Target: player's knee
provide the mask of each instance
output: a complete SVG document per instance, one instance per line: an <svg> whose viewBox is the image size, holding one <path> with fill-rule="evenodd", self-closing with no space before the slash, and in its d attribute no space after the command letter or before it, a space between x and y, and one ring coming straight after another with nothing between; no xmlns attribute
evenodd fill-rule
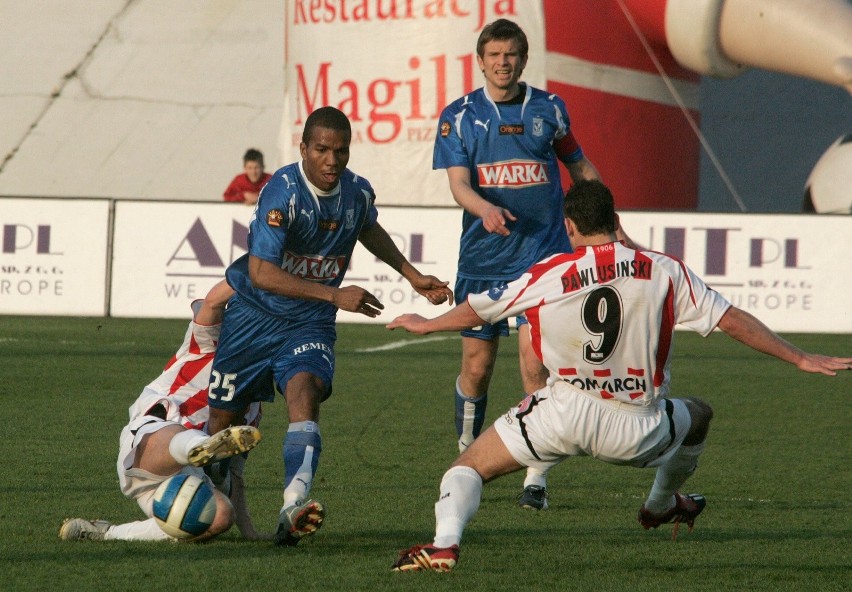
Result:
<svg viewBox="0 0 852 592"><path fill-rule="evenodd" d="M236 518L236 513L234 508L230 501L222 492L215 491L217 508L215 518L207 532L205 538L211 538L219 535L225 532L231 528L235 522Z"/></svg>
<svg viewBox="0 0 852 592"><path fill-rule="evenodd" d="M288 409L289 417L291 422L295 421L316 420L319 414L320 403L328 390L322 378L307 372L299 372L290 379L283 390Z"/></svg>
<svg viewBox="0 0 852 592"><path fill-rule="evenodd" d="M699 444L705 440L709 429L710 422L713 416L713 409L708 403L700 399L694 398L686 398L684 401L689 411L691 419L691 424L690 429L684 441L684 445L694 445Z"/></svg>
<svg viewBox="0 0 852 592"><path fill-rule="evenodd" d="M475 360L466 360L463 364L460 379L460 384L465 391L463 394L470 397L487 392L493 372L494 366L493 362L486 359L477 359ZM473 392L466 392L469 390Z"/></svg>

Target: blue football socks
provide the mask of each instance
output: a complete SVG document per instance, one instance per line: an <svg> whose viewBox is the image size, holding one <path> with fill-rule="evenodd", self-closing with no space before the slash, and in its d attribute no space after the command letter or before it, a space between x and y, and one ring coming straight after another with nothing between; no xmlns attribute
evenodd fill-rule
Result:
<svg viewBox="0 0 852 592"><path fill-rule="evenodd" d="M317 470L321 447L321 437L318 424L312 421L305 421L290 424L284 443L283 454L285 469L284 492L284 506L286 507L306 499L311 489L313 477Z"/></svg>

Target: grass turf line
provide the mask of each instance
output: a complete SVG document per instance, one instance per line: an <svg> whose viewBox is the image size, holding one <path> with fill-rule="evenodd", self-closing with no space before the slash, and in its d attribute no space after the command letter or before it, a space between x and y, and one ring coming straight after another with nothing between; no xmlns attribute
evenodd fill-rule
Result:
<svg viewBox="0 0 852 592"><path fill-rule="evenodd" d="M708 507L691 534L671 542L668 527L645 532L634 517L653 479L653 472L609 466L586 458L573 459L551 471L551 511L527 513L514 506L523 475L510 475L485 486L480 512L466 530L460 565L452 574L394 574L388 571L398 549L431 540L434 525L433 506L441 476L456 454L451 394L460 356L459 340L425 342L387 351L361 352L404 337L378 326L340 325L334 395L323 406L321 421L324 449L313 493L330 512L322 531L293 550L242 541L234 531L207 545L136 543L66 543L57 538L59 523L68 515L124 521L143 517L135 504L121 496L114 468L118 435L127 418L127 409L145 384L155 377L180 342L187 323L174 320L4 317L0 319L0 382L3 419L0 558L4 590L170 590L183 585L202 588L272 590L293 586L303 590L673 590L844 590L852 576L846 551L852 530L849 496L850 374L833 378L804 374L716 333L705 340L692 333L678 333L673 369L675 395L705 397L716 409L705 456L686 489L707 494ZM265 407L263 443L252 453L247 472L251 510L260 530L273 530L281 498L280 442L287 424L283 400ZM504 340L492 385L488 418L490 422L520 398L516 339ZM786 335L804 349L848 356L849 335Z"/></svg>

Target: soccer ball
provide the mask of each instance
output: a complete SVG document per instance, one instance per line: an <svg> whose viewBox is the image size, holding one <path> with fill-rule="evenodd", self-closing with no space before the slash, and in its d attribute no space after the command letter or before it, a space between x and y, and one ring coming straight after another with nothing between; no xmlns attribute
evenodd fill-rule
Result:
<svg viewBox="0 0 852 592"><path fill-rule="evenodd" d="M187 474L177 474L161 483L155 493L153 503L153 514L157 523L164 532L177 539L185 539L197 536L205 532L210 526L216 516L216 501L212 487L202 479L196 476Z"/></svg>

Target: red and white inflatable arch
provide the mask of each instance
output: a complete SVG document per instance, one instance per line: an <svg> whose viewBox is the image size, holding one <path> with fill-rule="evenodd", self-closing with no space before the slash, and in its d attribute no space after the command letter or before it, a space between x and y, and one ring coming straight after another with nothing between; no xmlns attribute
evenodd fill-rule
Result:
<svg viewBox="0 0 852 592"><path fill-rule="evenodd" d="M696 208L700 146L698 96L699 75L730 77L751 66L778 71L852 89L852 5L846 0L285 0L285 106L280 145L285 162L297 159L301 127L308 112L322 105L335 105L353 120L352 169L373 181L382 203L402 205L452 205L444 173L431 171L432 146L438 113L447 102L481 85L473 53L481 26L501 16L519 22L530 39L530 61L523 78L531 84L559 93L567 102L575 134L616 195L620 208Z"/></svg>

